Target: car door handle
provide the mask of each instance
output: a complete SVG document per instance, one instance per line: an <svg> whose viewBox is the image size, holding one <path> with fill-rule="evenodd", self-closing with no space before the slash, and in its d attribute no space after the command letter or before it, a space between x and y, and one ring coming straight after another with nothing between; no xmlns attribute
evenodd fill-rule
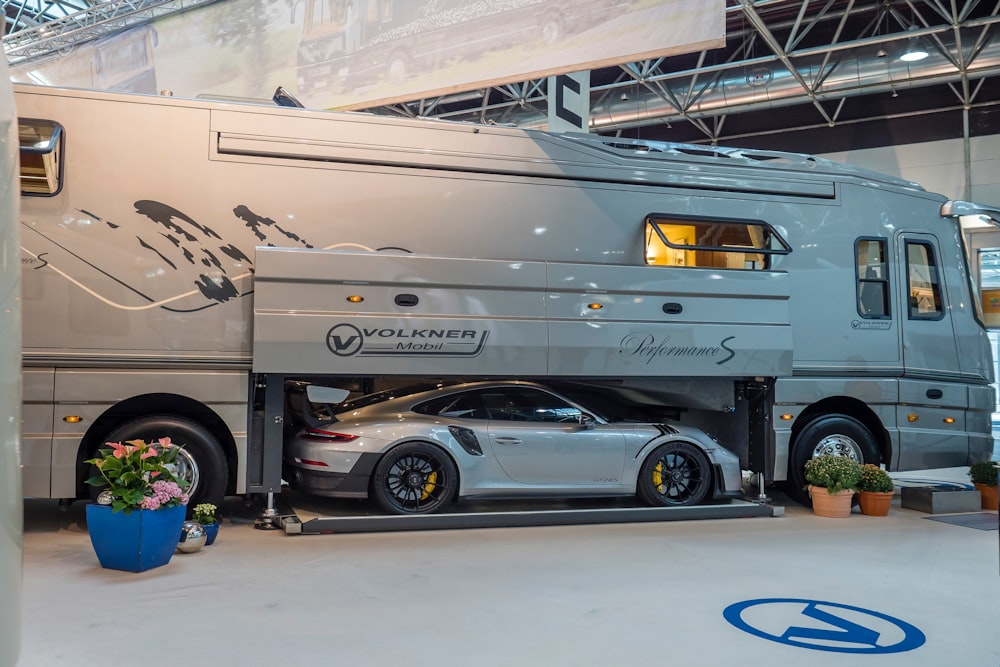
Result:
<svg viewBox="0 0 1000 667"><path fill-rule="evenodd" d="M522 444L522 440L512 437L495 437L494 439L497 444L504 445L515 445Z"/></svg>

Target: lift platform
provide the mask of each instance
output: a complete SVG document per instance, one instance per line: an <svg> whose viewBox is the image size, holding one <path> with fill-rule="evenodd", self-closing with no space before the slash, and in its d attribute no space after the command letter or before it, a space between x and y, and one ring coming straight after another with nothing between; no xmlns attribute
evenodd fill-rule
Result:
<svg viewBox="0 0 1000 667"><path fill-rule="evenodd" d="M304 520L293 511L275 511L272 516L265 516L258 520L257 528L282 530L287 534L331 534L484 528L629 523L784 516L784 507L749 500L733 500L727 503L712 504L684 507L660 507L628 506L511 510L509 505L499 505L495 511L480 511L482 503L475 504L470 511L411 516L377 515L318 516Z"/></svg>

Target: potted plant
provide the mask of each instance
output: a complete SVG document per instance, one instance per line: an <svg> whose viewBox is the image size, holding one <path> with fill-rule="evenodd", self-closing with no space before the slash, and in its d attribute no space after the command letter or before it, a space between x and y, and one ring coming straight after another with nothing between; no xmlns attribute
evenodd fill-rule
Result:
<svg viewBox="0 0 1000 667"><path fill-rule="evenodd" d="M160 438L156 444L135 440L124 443L107 443L108 447L98 450L98 456L85 462L94 465L98 474L88 479L87 483L102 489L96 502L86 507L88 533L101 565L106 568L138 572L165 565L177 547L185 517L188 497L184 490L188 484L174 475L174 464L180 448L171 444L169 438Z"/></svg>
<svg viewBox="0 0 1000 667"><path fill-rule="evenodd" d="M861 476L861 465L850 458L831 455L823 455L805 462L805 478L808 483L808 489L812 502L814 513L820 516L835 518L844 518L850 516L852 499Z"/></svg>
<svg viewBox="0 0 1000 667"><path fill-rule="evenodd" d="M201 524L205 529L207 536L206 545L210 545L214 543L219 531L219 522L216 516L217 507L213 504L209 503L200 503L194 507L193 520Z"/></svg>
<svg viewBox="0 0 1000 667"><path fill-rule="evenodd" d="M990 461L981 461L971 465L967 474L970 476L975 488L981 492L981 509L997 510L1000 505L998 490L998 462Z"/></svg>
<svg viewBox="0 0 1000 667"><path fill-rule="evenodd" d="M861 475L857 487L859 504L862 514L873 516L887 516L894 494L894 483L888 473L879 466L874 464L864 464L861 468Z"/></svg>

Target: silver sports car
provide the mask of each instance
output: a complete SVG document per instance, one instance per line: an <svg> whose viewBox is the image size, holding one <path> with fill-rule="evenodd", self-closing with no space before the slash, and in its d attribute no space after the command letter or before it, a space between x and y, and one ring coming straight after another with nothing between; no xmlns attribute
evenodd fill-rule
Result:
<svg viewBox="0 0 1000 667"><path fill-rule="evenodd" d="M307 418L305 425L287 433L284 451L284 476L292 487L305 493L335 497L374 497L381 508L392 514L436 513L458 498L498 498L614 496L636 495L649 506L695 505L708 499L738 496L741 488L741 471L738 458L701 430L676 425L622 422L614 423L545 386L529 381L463 383L446 386L425 385L369 395L334 405L318 406L327 413Z"/></svg>

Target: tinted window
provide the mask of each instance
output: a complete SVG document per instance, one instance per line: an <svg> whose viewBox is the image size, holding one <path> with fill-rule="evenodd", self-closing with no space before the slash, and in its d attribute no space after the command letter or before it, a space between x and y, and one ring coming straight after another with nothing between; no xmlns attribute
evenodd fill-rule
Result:
<svg viewBox="0 0 1000 667"><path fill-rule="evenodd" d="M476 392L461 392L440 397L424 402L414 407L413 411L421 414L434 415L456 419L460 418L469 419L490 419L487 411L483 408L480 395Z"/></svg>
<svg viewBox="0 0 1000 667"><path fill-rule="evenodd" d="M480 389L483 404L491 419L504 421L546 422L550 423L579 422L581 418L581 411L565 401L549 393L526 387Z"/></svg>
<svg viewBox="0 0 1000 667"><path fill-rule="evenodd" d="M941 319L943 315L940 287L940 280L932 246L928 243L918 242L907 242L906 247L909 311L909 319Z"/></svg>
<svg viewBox="0 0 1000 667"><path fill-rule="evenodd" d="M886 255L887 242L883 239L861 239L856 243L858 311L864 318L884 319L890 315L889 304L889 293L888 266Z"/></svg>

